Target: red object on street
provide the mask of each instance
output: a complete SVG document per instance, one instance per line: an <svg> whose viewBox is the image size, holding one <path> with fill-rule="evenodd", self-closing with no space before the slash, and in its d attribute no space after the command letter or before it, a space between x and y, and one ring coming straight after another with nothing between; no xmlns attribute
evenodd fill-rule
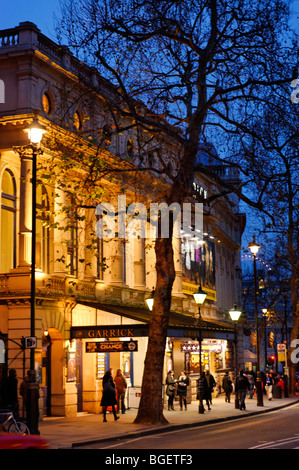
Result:
<svg viewBox="0 0 299 470"><path fill-rule="evenodd" d="M39 436L35 435L26 435L3 432L0 432L0 449L46 449L50 447L46 440Z"/></svg>

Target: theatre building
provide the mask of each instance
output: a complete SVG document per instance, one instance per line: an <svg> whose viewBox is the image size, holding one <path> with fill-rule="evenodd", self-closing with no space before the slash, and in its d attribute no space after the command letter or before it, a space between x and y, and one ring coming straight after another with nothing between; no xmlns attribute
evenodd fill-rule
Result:
<svg viewBox="0 0 299 470"><path fill-rule="evenodd" d="M91 235L90 227L96 228L100 216L95 207L85 204L76 213L64 211L72 198L78 200L83 192L75 183L87 176L82 169L68 167L68 173L63 173L61 159L70 165L72 152L79 158L95 155L106 164L126 169L135 164L136 135L132 129L111 136L108 131L112 127L111 117L103 96L114 92L97 72L76 59L67 48L59 46L48 38L32 23L25 22L14 28L0 31L0 178L1 200L0 225L0 381L5 377L9 368L16 368L19 385L29 368L33 350L35 368L40 389L40 416L73 416L79 411L100 412L103 373L109 368L122 370L128 382L127 400L130 407L138 407L151 311L147 304L155 284L155 257L153 239L145 237L105 237ZM192 384L188 399L195 399L195 381L199 372L199 329L196 319L198 311L193 295L201 284L208 296L201 307L202 323L202 366L218 378L227 370L234 371L234 350L235 328L227 313L236 304L241 304L241 277L239 252L245 217L239 213L238 200L232 196L218 201L212 209L204 206L203 231L198 237L182 228L181 237L174 239L176 277L173 287L164 370L174 369L176 377L185 369L190 375ZM125 208L133 201L137 183L128 177L111 178L103 174L104 187L111 203L115 206L126 197ZM238 175L224 166L215 165L212 154L217 150L202 148L198 155L198 164L207 165L229 181L238 184ZM216 189L214 183L198 173L195 167L193 191L204 201ZM35 278L35 297L31 288L33 196L36 195ZM157 185L157 176L143 174L138 190L150 199ZM45 132L40 146L31 145L26 131L36 119ZM160 146L168 159L176 151L169 143L160 141ZM33 162L37 160L37 185L32 184ZM147 155L152 157L158 146L147 146ZM237 344L242 352L241 334ZM98 144L106 139L106 147ZM237 363L242 364L241 353ZM33 296L35 308L32 314Z"/></svg>

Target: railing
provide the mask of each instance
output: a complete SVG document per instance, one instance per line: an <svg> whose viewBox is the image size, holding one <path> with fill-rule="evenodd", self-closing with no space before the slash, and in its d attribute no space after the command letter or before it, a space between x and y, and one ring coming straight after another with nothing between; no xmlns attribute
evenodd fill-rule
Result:
<svg viewBox="0 0 299 470"><path fill-rule="evenodd" d="M0 51L9 48L10 50L15 46L22 46L38 50L55 62L81 78L80 79L91 86L95 79L98 85L101 81L99 74L91 69L72 54L68 47L56 43L40 32L36 25L30 22L24 22L19 24L17 27L0 31Z"/></svg>
<svg viewBox="0 0 299 470"><path fill-rule="evenodd" d="M12 46L19 44L19 31L15 28L13 29L9 29L0 31L0 48Z"/></svg>

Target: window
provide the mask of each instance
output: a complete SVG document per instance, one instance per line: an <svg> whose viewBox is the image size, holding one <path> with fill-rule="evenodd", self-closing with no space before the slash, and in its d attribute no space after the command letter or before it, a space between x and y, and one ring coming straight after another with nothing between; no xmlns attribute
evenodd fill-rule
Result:
<svg viewBox="0 0 299 470"><path fill-rule="evenodd" d="M73 124L76 130L78 131L82 129L83 125L81 116L79 111L76 111L74 115L73 122Z"/></svg>
<svg viewBox="0 0 299 470"><path fill-rule="evenodd" d="M15 178L10 170L6 169L3 174L1 184L1 256L0 260L1 272L7 272L11 269L16 267L16 189Z"/></svg>
<svg viewBox="0 0 299 470"><path fill-rule="evenodd" d="M42 102L43 110L44 110L46 114L50 114L52 110L52 106L51 99L49 93L48 94L47 92L43 94Z"/></svg>
<svg viewBox="0 0 299 470"><path fill-rule="evenodd" d="M128 139L127 142L127 155L129 158L133 158L135 151L134 144L132 140L130 139Z"/></svg>

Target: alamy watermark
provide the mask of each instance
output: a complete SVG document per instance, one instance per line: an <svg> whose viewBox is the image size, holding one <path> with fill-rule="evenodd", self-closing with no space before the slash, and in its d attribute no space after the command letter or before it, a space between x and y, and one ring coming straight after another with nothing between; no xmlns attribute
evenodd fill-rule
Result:
<svg viewBox="0 0 299 470"><path fill-rule="evenodd" d="M101 203L96 208L96 215L98 218L95 228L96 235L100 238L150 238L154 239L159 236L162 238L168 238L172 235L176 238L181 238L183 234L188 237L196 237L197 241L202 241L203 233L203 203L182 203L184 204L174 203L168 206L165 202L159 203L150 203L149 208L141 203L133 203L126 206L126 195L119 195L116 209L112 203ZM170 229L172 223L173 231Z"/></svg>
<svg viewBox="0 0 299 470"><path fill-rule="evenodd" d="M295 364L297 364L299 361L299 338L298 338L291 341L291 347L294 348L296 348L292 351L291 356L291 362Z"/></svg>
<svg viewBox="0 0 299 470"><path fill-rule="evenodd" d="M299 86L299 78L295 79L291 82L291 87L296 89L291 93L291 99L292 103L296 103L295 104L299 103L299 88L295 88L298 86Z"/></svg>

